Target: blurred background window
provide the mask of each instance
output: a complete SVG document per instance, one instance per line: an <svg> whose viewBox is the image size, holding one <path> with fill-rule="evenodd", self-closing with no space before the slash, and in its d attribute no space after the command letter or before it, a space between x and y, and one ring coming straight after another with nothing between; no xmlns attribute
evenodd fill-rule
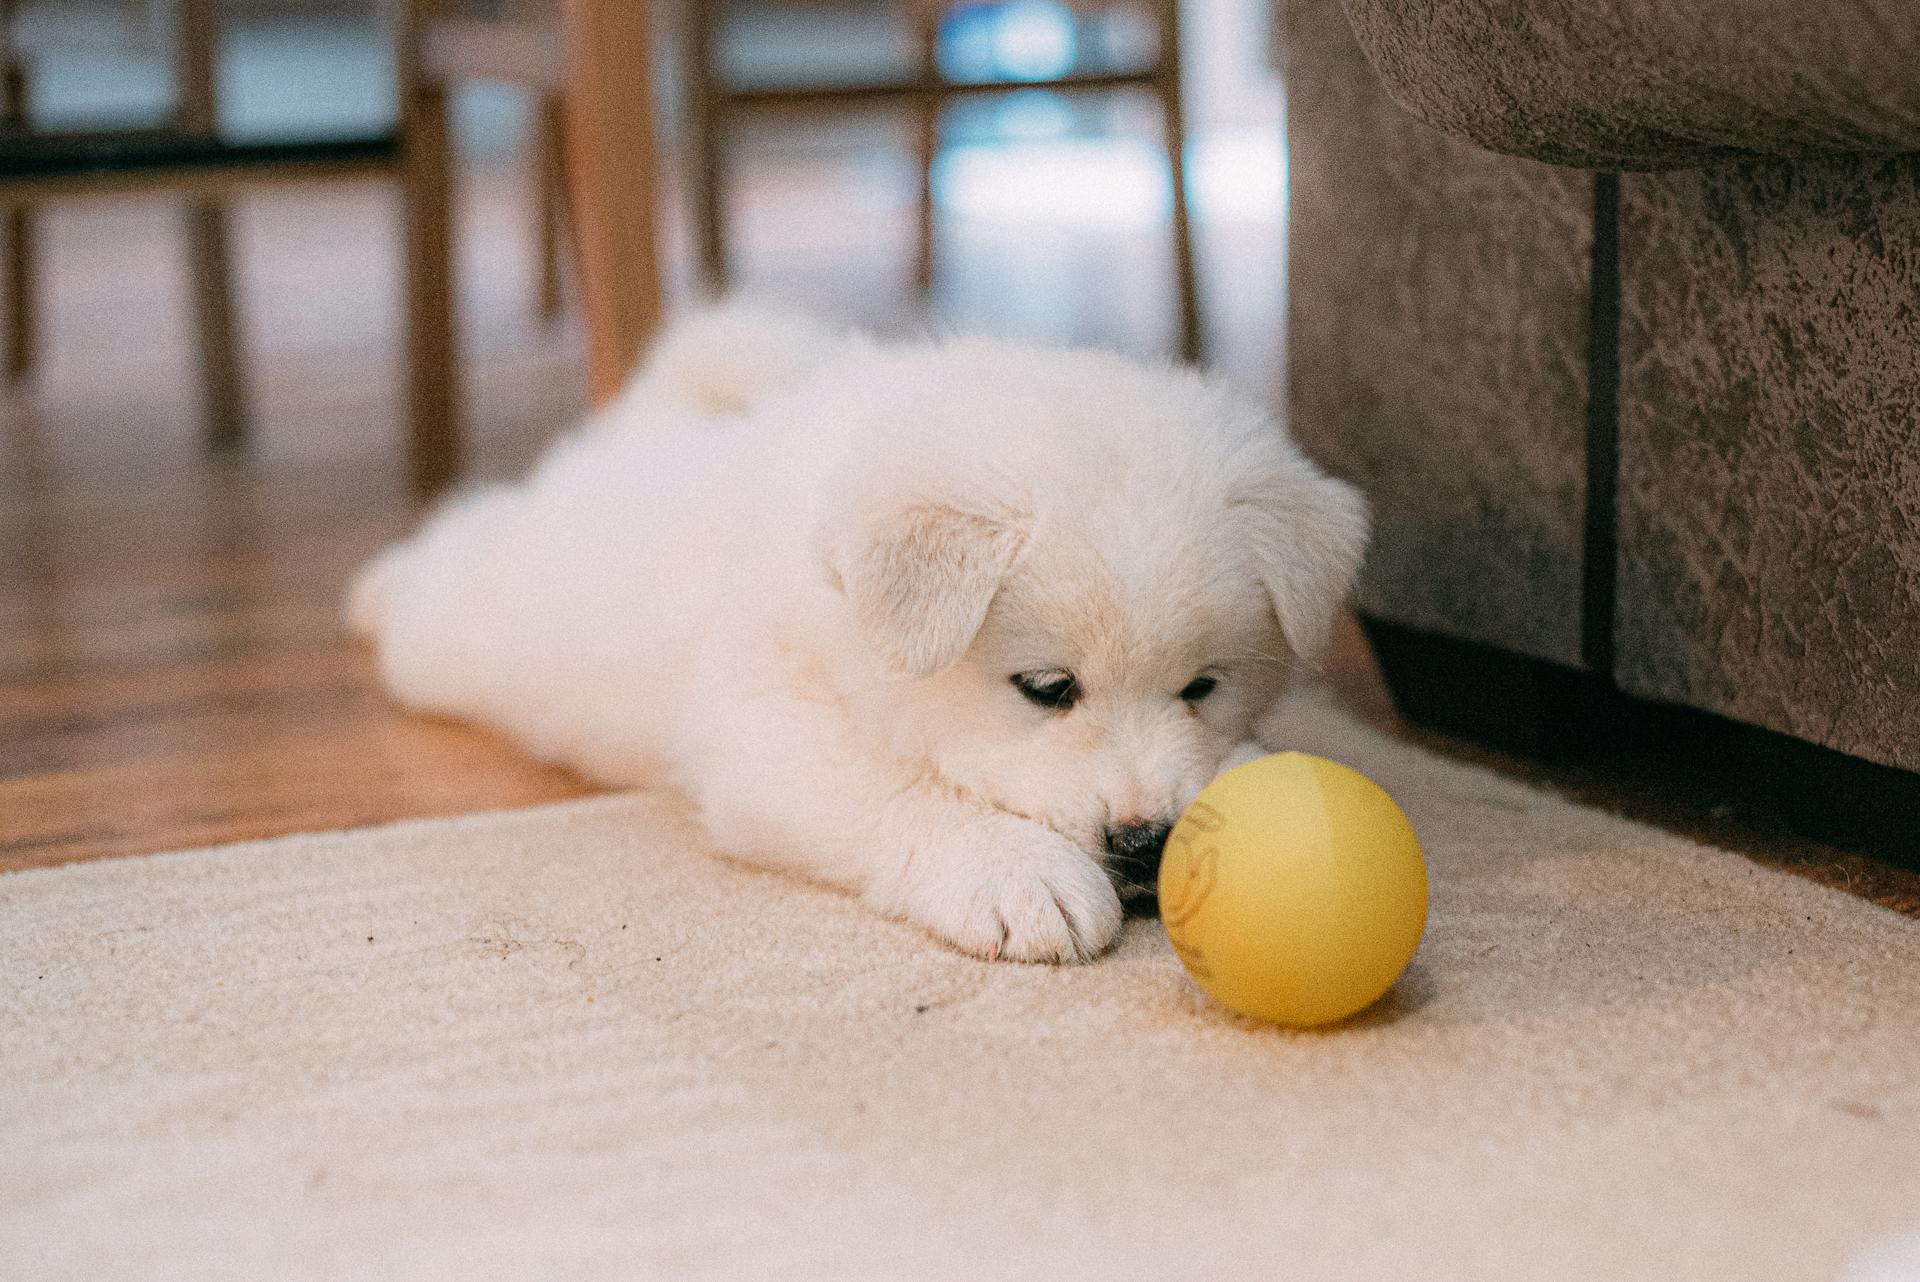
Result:
<svg viewBox="0 0 1920 1282"><path fill-rule="evenodd" d="M1151 93L1015 91L950 100L942 111L933 180L941 279L927 300L913 291L913 211L919 186L912 115L896 100L801 114L744 112L729 135L727 213L736 286L798 299L882 329L939 325L1158 355L1177 348L1165 234L1171 203L1158 107ZM231 193L238 321L249 369L257 455L393 448L403 269L391 185L366 180ZM198 410L181 291L173 197L149 193L52 202L36 207L47 337L33 381L16 389L11 412L47 425L38 447L55 452L126 449L122 418L138 409L144 446L169 451L196 433ZM1285 169L1279 87L1271 69L1266 0L1182 0L1189 175L1210 362L1257 386L1277 377ZM461 316L476 434L558 427L579 412L578 322L551 323L537 302L533 189L535 101L514 86L460 82L450 94L459 167ZM396 0L224 0L216 95L220 135L233 144L372 136L393 128ZM181 0L13 0L9 28L33 71L28 115L37 130L159 125L175 110L174 41ZM1153 0L955 0L939 6L937 66L950 81L1032 81L1140 67L1157 54ZM917 55L908 0L727 0L716 62L730 85L857 84L913 76ZM669 298L685 298L696 282L687 175L683 5L653 5ZM458 12L488 14L543 8L543 0L456 0ZM305 424L330 396L340 424L323 434ZM118 377L110 380L90 351L109 351Z"/></svg>
<svg viewBox="0 0 1920 1282"><path fill-rule="evenodd" d="M397 0L228 0L224 3L218 112L223 136L238 141L365 135L390 127L395 108L392 11ZM58 129L157 124L167 119L174 102L171 43L177 0L14 0L13 30L18 47L34 67L29 111L37 127ZM1142 65L1154 56L1154 25L1144 4L1070 4L1057 0L964 0L945 7L940 23L939 67L949 79L1023 81ZM720 71L734 85L856 82L911 74L914 48L899 5L878 0L744 0L729 6ZM1266 61L1266 6L1246 0L1185 0L1188 115L1196 135L1201 203L1271 196L1271 175L1250 188L1219 173L1212 136L1222 129L1259 130L1266 159L1278 157L1278 93ZM957 102L942 124L949 146L1030 144L1051 140L1152 139L1152 105L1115 98L1030 95ZM462 152L471 160L512 163L524 144L532 116L522 92L480 82L457 90L454 114ZM856 162L899 143L885 121L814 122L806 129L756 140L756 146L783 154L836 154ZM679 59L673 47L675 5L662 3L658 67L664 121L678 119ZM1158 215L1134 147L1118 146L1109 153L1122 177L1100 187L1143 192L1121 206L1140 218ZM1092 216L1113 216L1112 190L1098 190L1077 203ZM483 14L513 7L511 0L469 0L458 7ZM1241 161L1248 159L1244 136L1224 148Z"/></svg>

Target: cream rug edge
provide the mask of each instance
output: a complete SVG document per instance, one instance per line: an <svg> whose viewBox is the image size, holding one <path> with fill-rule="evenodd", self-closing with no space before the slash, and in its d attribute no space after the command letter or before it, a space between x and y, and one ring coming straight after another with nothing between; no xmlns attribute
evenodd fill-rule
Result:
<svg viewBox="0 0 1920 1282"><path fill-rule="evenodd" d="M1887 1278L1919 1275L1920 1089L1920 924L1835 892L1391 741L1309 691L1292 708L1297 745L1355 764L1399 798L1426 844L1434 874L1433 922L1414 971L1381 1011L1329 1034L1281 1034L1223 1016L1180 973L1156 923L1136 921L1108 959L1069 971L972 962L833 894L712 859L670 801L633 795L42 870L0 877L0 1276L287 1277L824 1277L1101 1276Z"/></svg>

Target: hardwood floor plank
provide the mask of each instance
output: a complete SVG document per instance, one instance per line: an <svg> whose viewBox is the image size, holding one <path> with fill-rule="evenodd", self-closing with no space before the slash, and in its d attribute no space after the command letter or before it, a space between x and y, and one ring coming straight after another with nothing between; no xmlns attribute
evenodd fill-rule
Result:
<svg viewBox="0 0 1920 1282"><path fill-rule="evenodd" d="M386 709L349 721L305 725L214 749L192 741L113 763L13 776L0 785L0 872L64 862L392 821L516 807L589 795L594 789L568 772L529 761L509 745L474 729L414 719Z"/></svg>

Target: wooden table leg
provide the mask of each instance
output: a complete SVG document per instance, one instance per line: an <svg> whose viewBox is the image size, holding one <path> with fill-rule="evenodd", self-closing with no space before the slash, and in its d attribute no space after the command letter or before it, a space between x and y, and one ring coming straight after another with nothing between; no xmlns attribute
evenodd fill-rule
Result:
<svg viewBox="0 0 1920 1282"><path fill-rule="evenodd" d="M937 233L935 214L934 169L938 157L942 98L929 88L914 100L915 167L917 172L914 283L920 294L931 293L936 273ZM919 72L924 87L937 84L940 73L938 58L940 0L916 0L911 9Z"/></svg>
<svg viewBox="0 0 1920 1282"><path fill-rule="evenodd" d="M248 418L241 331L233 275L232 237L227 207L219 198L191 198L186 211L186 230L194 323L201 382L205 440L210 449L237 450L246 442Z"/></svg>
<svg viewBox="0 0 1920 1282"><path fill-rule="evenodd" d="M565 195L564 112L558 97L543 91L536 96L535 113L534 162L532 166L533 198L536 212L538 268L536 310L541 319L551 321L559 316L564 303L561 260L562 229L567 219Z"/></svg>
<svg viewBox="0 0 1920 1282"><path fill-rule="evenodd" d="M1183 85L1180 29L1180 6L1177 0L1158 0L1158 85L1173 201L1172 208L1173 253L1177 292L1179 349L1183 360L1198 364L1202 358L1204 342L1198 295L1197 270L1189 204L1186 159L1187 136L1183 113Z"/></svg>
<svg viewBox="0 0 1920 1282"><path fill-rule="evenodd" d="M453 233L453 163L446 91L421 66L421 36L440 11L440 0L407 0L398 36L406 288L407 376L410 470L415 491L427 496L444 488L457 474L461 460L461 382L457 336Z"/></svg>
<svg viewBox="0 0 1920 1282"><path fill-rule="evenodd" d="M245 378L232 267L231 230L224 201L211 197L195 197L189 201L186 226L189 272L202 388L206 438L210 447L227 450L244 444L247 426ZM217 0L182 0L179 25L177 125L189 132L209 136L218 132L217 91L220 11Z"/></svg>
<svg viewBox="0 0 1920 1282"><path fill-rule="evenodd" d="M726 156L724 131L731 123L719 88L718 33L722 0L688 0L683 7L685 56L683 60L688 152L687 172L690 188L696 256L701 282L709 292L720 293L728 287L730 266L727 243Z"/></svg>
<svg viewBox="0 0 1920 1282"><path fill-rule="evenodd" d="M567 69L565 93L567 161L581 291L586 318L590 389L596 401L603 401L619 390L658 324L663 309L660 260L658 151L654 131L648 5L566 0L564 11Z"/></svg>
<svg viewBox="0 0 1920 1282"><path fill-rule="evenodd" d="M6 334L5 368L9 379L19 380L30 374L37 362L37 310L34 212L31 206L16 203L0 214L4 227ZM0 118L10 127L25 128L28 123L30 91L29 72L11 43L12 0L0 0L0 20L8 23L4 67L0 69Z"/></svg>

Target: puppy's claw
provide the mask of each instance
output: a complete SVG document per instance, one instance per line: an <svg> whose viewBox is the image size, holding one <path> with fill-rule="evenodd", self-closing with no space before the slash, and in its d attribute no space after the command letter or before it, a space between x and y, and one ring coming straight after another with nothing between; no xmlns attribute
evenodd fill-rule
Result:
<svg viewBox="0 0 1920 1282"><path fill-rule="evenodd" d="M1066 923L1074 960L1088 960L1088 955L1082 944L1079 933L1072 915L1057 893L1053 895L1054 905L1062 920Z"/></svg>

